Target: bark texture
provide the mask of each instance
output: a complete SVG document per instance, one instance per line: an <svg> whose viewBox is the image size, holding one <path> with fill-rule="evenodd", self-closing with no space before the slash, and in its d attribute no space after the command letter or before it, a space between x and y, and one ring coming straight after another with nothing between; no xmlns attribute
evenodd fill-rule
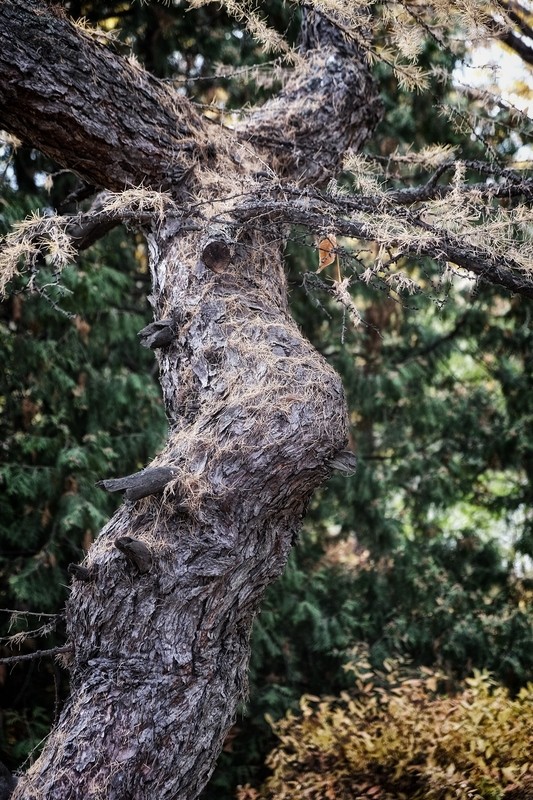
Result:
<svg viewBox="0 0 533 800"><path fill-rule="evenodd" d="M207 127L186 101L133 62L118 57L85 29L64 17L61 11L36 0L5 1L1 2L0 47L0 125L96 185L114 190L139 185L142 179L149 187L167 189L178 186L194 163L209 160Z"/></svg>
<svg viewBox="0 0 533 800"><path fill-rule="evenodd" d="M382 109L374 82L363 54L355 43L348 39L328 21L315 12L304 12L301 36L301 52L305 59L305 66L298 65L292 78L280 93L251 115L244 126L243 134L245 139L254 143L280 177L289 177L300 185L326 183L336 175L349 148L357 150L367 141L381 117Z"/></svg>
<svg viewBox="0 0 533 800"><path fill-rule="evenodd" d="M67 610L71 696L37 763L20 779L14 798L57 800L76 798L195 800L208 779L240 701L245 698L250 630L266 586L281 573L311 494L339 464L346 468L346 410L340 379L302 336L289 316L283 267L283 228L276 223L245 225L238 220L236 196L261 191L256 166L267 158L272 167L303 182L320 180L334 171L348 140L363 141L375 119L375 91L362 60L328 42L331 71L324 72L323 54L310 56L308 67L275 103L250 118L250 137L209 127L185 101L35 0L4 0L0 5L0 109L2 125L96 184L114 190L139 185L168 188L182 202L170 205L167 217L146 226L153 282L151 298L157 325L146 334L156 349L170 432L166 446L141 477L130 476L107 487L130 491L154 475L157 493L130 495L99 536L74 579ZM345 113L312 170L306 164L318 129L326 125L332 110L316 108L312 124L293 134L292 156L281 159L275 134L285 113L292 126L305 95L327 88L345 68L352 78L335 89ZM162 341L150 339L161 330L173 332ZM261 139L261 158L249 143ZM356 83L357 103L350 105Z"/></svg>

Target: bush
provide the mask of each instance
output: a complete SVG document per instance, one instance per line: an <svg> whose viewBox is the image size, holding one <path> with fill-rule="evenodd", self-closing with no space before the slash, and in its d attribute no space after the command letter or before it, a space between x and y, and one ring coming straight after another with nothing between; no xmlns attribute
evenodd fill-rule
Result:
<svg viewBox="0 0 533 800"><path fill-rule="evenodd" d="M476 672L458 692L442 696L436 692L442 685L442 675L426 668L416 675L388 662L384 674L364 670L368 665L361 661L353 668L356 673L355 689L336 698L302 697L299 716L290 712L273 726L280 741L267 760L272 773L258 792L249 786L239 789L238 800L293 800L297 797L313 800L404 800L489 800L533 798L533 684L527 684L513 699L506 688L495 683L487 673Z"/></svg>

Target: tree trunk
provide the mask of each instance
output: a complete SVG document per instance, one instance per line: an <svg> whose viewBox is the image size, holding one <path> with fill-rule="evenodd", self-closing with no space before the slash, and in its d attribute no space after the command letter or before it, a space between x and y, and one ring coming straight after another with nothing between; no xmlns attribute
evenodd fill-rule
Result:
<svg viewBox="0 0 533 800"><path fill-rule="evenodd" d="M2 125L96 185L114 190L137 186L168 189L174 199L146 230L153 282L152 299L155 320L164 320L172 334L158 350L161 384L169 422L169 438L164 450L134 482L156 492L126 501L102 531L83 564L83 579L74 579L67 609L71 695L39 759L20 780L14 798L196 799L210 775L240 701L245 699L250 630L265 589L281 572L313 490L325 480L347 440L346 409L340 379L299 332L289 315L283 264L283 230L279 225L253 219L242 225L234 212L242 198L262 194L258 164L265 164L302 183L331 176L348 143L362 141L376 121L375 90L362 60L354 50L338 49L324 26L322 43L281 96L251 117L248 131L231 132L212 126L147 73L124 61L36 0L4 0L0 5L0 109ZM283 124L294 119L313 86L317 111L301 126ZM320 108L335 86L337 122L328 129L330 110ZM311 169L309 155L314 140L317 148ZM250 142L257 140L260 158Z"/></svg>

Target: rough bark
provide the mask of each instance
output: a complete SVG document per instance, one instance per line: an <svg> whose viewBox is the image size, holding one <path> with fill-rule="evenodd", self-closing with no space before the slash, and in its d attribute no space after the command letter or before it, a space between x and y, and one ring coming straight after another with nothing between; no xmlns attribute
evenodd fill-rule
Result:
<svg viewBox="0 0 533 800"><path fill-rule="evenodd" d="M43 3L27 0L15 3L5 0L1 5L0 44L0 125L96 185L116 190L141 184L161 190L177 187L196 161L203 163L210 159L206 124L191 108L189 103L133 62L118 57L89 33Z"/></svg>
<svg viewBox="0 0 533 800"><path fill-rule="evenodd" d="M76 798L195 800L206 783L241 700L245 697L250 629L265 589L283 568L311 494L335 467L347 469L352 462L346 455L346 411L340 379L297 330L288 313L282 253L282 226L243 228L236 220L234 197L257 190L255 170L268 157L276 169L278 152L262 148L261 159L239 134L209 129L190 107L141 70L124 61L36 0L4 0L0 5L0 123L94 184L113 190L139 185L168 188L183 203L146 228L153 282L151 298L156 322L172 320L172 337L156 350L170 431L165 449L149 466L166 479L153 495L127 500L102 531L74 579L66 610L72 693L38 761L19 781L14 798L57 800ZM315 181L336 168L339 153L363 122L363 110L353 111L338 128L339 141L326 150L317 173L302 174L301 157L283 162L284 174ZM278 129L284 103L289 116L320 78L320 61L312 56L306 80L299 78L271 120L271 130ZM364 79L357 103L374 107L375 90L362 63L356 69ZM258 128L268 138L268 111L264 111ZM302 133L297 146L303 154L311 144ZM354 59L339 51L334 68L340 74L343 58ZM331 110L316 110L315 121L322 112L325 126Z"/></svg>
<svg viewBox="0 0 533 800"><path fill-rule="evenodd" d="M309 12L303 15L301 50L305 57L305 67L295 69L294 75L281 92L250 116L243 127L243 139L253 143L274 169L277 176L289 177L300 185L310 184L324 184L336 175L349 148L357 150L367 141L381 117L382 109L373 80L363 54L355 43L319 14Z"/></svg>

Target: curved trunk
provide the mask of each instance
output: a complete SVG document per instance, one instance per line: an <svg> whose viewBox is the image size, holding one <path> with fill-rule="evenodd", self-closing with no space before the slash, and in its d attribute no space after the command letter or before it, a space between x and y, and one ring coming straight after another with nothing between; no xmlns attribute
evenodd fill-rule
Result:
<svg viewBox="0 0 533 800"><path fill-rule="evenodd" d="M126 502L104 528L84 563L90 580L76 581L67 608L69 640L73 645L71 697L39 760L21 780L14 796L22 798L182 798L192 800L202 791L245 692L250 630L265 587L281 573L311 493L329 475L329 463L346 442L346 422L342 388L336 374L301 336L287 313L280 245L269 244L257 233L226 244L231 260L216 272L205 265L201 254L209 251L209 231L179 236L179 220L170 220L150 239L156 317L174 316L174 340L160 352L161 380L171 428L167 445L151 466L172 468L173 479L161 494ZM149 568L142 571L115 543L125 535L149 549Z"/></svg>
<svg viewBox="0 0 533 800"><path fill-rule="evenodd" d="M70 798L194 800L204 787L245 692L250 630L265 588L281 573L312 491L327 478L347 440L345 400L339 378L299 332L288 312L283 262L283 231L278 224L259 219L239 223L236 202L262 194L254 171L262 162L241 135L215 128L208 142L207 125L182 98L173 107L166 89L33 0L0 2L0 57L6 68L0 76L0 103L5 127L36 145L93 183L112 189L142 184L156 189L167 184L182 206L147 230L153 283L152 299L155 321L162 321L146 337L158 350L161 384L169 421L169 441L145 473L124 480L104 482L109 490L127 489L126 501L102 531L75 577L67 608L71 695L39 759L18 782L13 798L59 800ZM320 171L333 170L351 132L338 126L321 156ZM250 137L279 126L284 102L250 120ZM76 64L88 66L102 60L102 73L87 88L71 60L77 36ZM301 100L300 75L297 89L284 97L288 116ZM375 87L365 78L363 93L373 108ZM298 158L284 170L303 181ZM260 151L276 167L276 142L270 152ZM115 68L116 87L103 80ZM353 126L361 123L360 108L350 119ZM47 44L32 54L39 35ZM40 72L32 73L32 57ZM319 61L312 58L310 75Z"/></svg>

